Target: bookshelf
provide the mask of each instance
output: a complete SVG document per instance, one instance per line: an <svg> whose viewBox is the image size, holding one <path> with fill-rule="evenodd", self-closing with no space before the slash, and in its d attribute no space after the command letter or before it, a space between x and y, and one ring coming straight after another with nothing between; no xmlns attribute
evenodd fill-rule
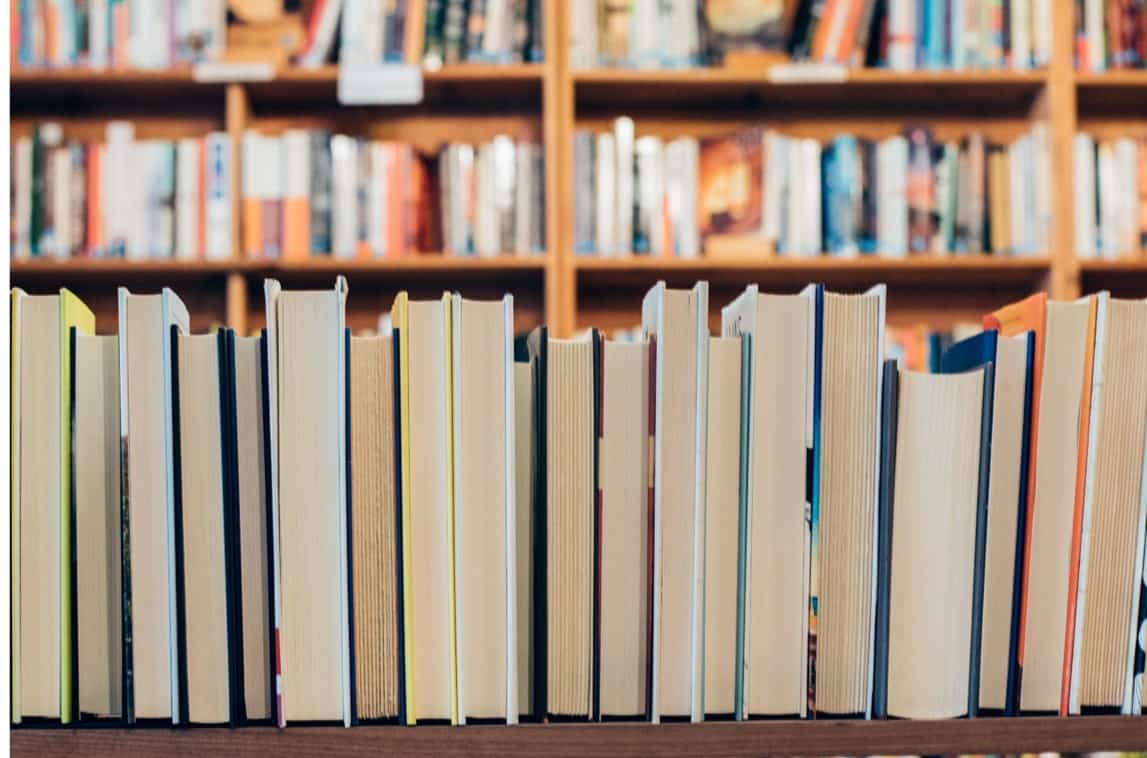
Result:
<svg viewBox="0 0 1147 758"><path fill-rule="evenodd" d="M95 136L111 118L133 118L141 137L176 137L225 128L237 149L242 131L250 126L272 134L294 126L321 126L376 138L397 138L427 150L460 131L476 141L500 132L535 134L546 146L546 254L535 258L458 259L431 253L408 259L342 262L323 259L297 264L241 260L200 263L83 260L12 262L12 283L34 292L66 285L94 301L102 332L114 328L114 285L175 288L204 323L227 323L245 332L262 324L261 278L274 274L292 286L324 286L336 272L348 273L351 286L351 325L372 325L399 288L430 297L449 286L477 298L508 290L515 294L519 328L545 322L564 336L583 326L628 327L638 323L641 292L660 277L680 285L704 276L712 282L714 311L749 280L777 290L792 290L813 279L852 292L882 281L891 287L889 323L924 322L938 326L960 319L976 320L983 311L1042 287L1060 299L1105 286L1119 296L1147 296L1147 250L1128 260L1080 261L1073 250L1071 137L1081 128L1099 137L1147 134L1147 71L1075 72L1070 13L1053 16L1053 58L1048 68L1025 71L897 72L861 69L792 77L792 66L674 70L570 69L566 53L568 0L547 0L545 30L546 63L509 65L465 64L424 72L425 99L420 105L389 108L338 106L336 66L278 69L269 81L200 82L188 68L163 71L15 70L10 85L13 135L24 133L36 120L56 119L68 135ZM750 122L775 126L792 135L828 139L843 131L879 139L914 123L926 123L941 140L978 128L990 139L1009 140L1037 119L1047 124L1051 138L1053 218L1049 248L1042 256L1021 258L793 259L761 256L751 260L575 257L572 251L572 141L575 128L601 128L622 113L635 119L639 132L667 136L716 134ZM238 247L240 217L236 185L233 233Z"/></svg>
<svg viewBox="0 0 1147 758"><path fill-rule="evenodd" d="M337 727L289 727L285 732L269 727L182 729L24 729L12 731L12 755L59 755L118 756L166 754L197 755L220 752L239 755L399 754L404 755L466 756L481 754L512 756L536 755L577 756L592 754L660 756L799 754L805 755L930 754L1048 751L1064 753L1103 750L1136 750L1147 744L1147 718L1098 716L1067 719L1045 717L940 721L826 721L812 722L768 721L649 725L623 723L448 727L363 726L347 730Z"/></svg>

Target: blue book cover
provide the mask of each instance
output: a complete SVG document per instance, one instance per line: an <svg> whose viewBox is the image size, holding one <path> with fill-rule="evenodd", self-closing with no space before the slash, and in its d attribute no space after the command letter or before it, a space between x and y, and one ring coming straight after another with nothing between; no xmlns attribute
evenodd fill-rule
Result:
<svg viewBox="0 0 1147 758"><path fill-rule="evenodd" d="M941 370L946 373L965 371L989 363L996 364L999 339L1020 339L1024 341L1026 360L1022 424L1018 501L1016 505L1016 543L1013 562L1009 646L1009 662L1004 715L1016 715L1018 711L1019 684L1018 653L1024 545L1024 525L1026 520L1029 449L1029 431L1031 422L1032 386L1035 349L1034 333L1027 332L1014 338L1002 337L992 329L951 345L943 354ZM983 575L983 561L978 528L977 551L976 604L982 603ZM989 436L992 420L992 408L985 402L985 430ZM990 397L989 388L985 388L985 398ZM987 442L990 450L990 435Z"/></svg>
<svg viewBox="0 0 1147 758"><path fill-rule="evenodd" d="M945 10L948 0L925 0L925 13L922 22L924 27L923 32L924 68L931 70L939 70L945 68L947 60L946 49Z"/></svg>
<svg viewBox="0 0 1147 758"><path fill-rule="evenodd" d="M892 548L891 542L893 521L893 491L899 395L899 373L897 359L887 359L883 365L883 390L881 408L881 427L877 546L878 566L876 605L875 645L872 708L873 718L887 718L887 686Z"/></svg>
<svg viewBox="0 0 1147 758"><path fill-rule="evenodd" d="M822 219L825 249L829 254L839 256L852 256L858 253L857 235L860 218L860 179L858 175L859 159L857 141L853 135L840 135L826 148L822 162L822 178L825 200L822 206Z"/></svg>
<svg viewBox="0 0 1147 758"><path fill-rule="evenodd" d="M812 285L813 313L813 389L811 435L810 446L807 451L806 480L806 503L810 543L809 585L808 656L807 683L808 693L808 710L815 715L816 669L816 644L819 586L818 556L819 552L819 511L820 497L819 490L821 459L820 451L821 429L823 330L824 324L824 285Z"/></svg>

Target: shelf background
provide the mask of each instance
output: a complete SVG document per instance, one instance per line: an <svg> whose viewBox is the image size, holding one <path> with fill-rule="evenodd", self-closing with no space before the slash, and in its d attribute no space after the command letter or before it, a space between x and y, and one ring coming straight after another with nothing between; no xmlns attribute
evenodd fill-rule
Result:
<svg viewBox="0 0 1147 758"><path fill-rule="evenodd" d="M197 82L189 68L163 71L15 70L10 81L12 135L25 134L38 120L58 120L69 137L101 136L109 119L133 118L139 136L173 138L219 129L230 133L237 157L242 131L250 126L272 134L296 126L318 126L374 138L401 139L429 151L448 139L482 140L498 133L533 136L544 144L546 167L546 255L531 258L461 259L429 254L393 260L343 262L324 258L293 264L244 260L200 262L87 260L11 262L12 283L35 293L67 285L94 306L100 332L115 330L115 284L145 291L171 285L189 305L196 329L223 322L245 333L263 325L262 279L274 275L290 287L326 287L338 272L349 276L348 322L355 328L374 327L396 292L404 288L416 297L435 297L447 288L471 297L515 296L517 330L547 322L558 336L593 324L609 330L637 325L642 293L659 279L684 287L701 277L711 281L712 324L717 324L719 308L752 281L770 291L795 291L812 280L841 291L859 291L881 281L889 284L889 323L944 327L958 321L978 321L983 312L1042 288L1063 300L1103 287L1122 297L1147 297L1147 250L1126 261L1080 261L1073 250L1071 138L1081 128L1100 138L1147 135L1147 71L1076 72L1073 67L1071 14L1053 15L1053 56L1048 68L1026 71L925 71L849 70L840 81L778 81L772 68L657 70L615 69L571 70L566 49L570 0L545 0L545 63L449 66L424 73L425 101L415 106L342 108L337 103L337 67L282 68L267 82ZM826 141L845 130L870 139L888 136L911 124L926 124L938 139L958 138L977 128L990 139L1009 140L1042 120L1051 137L1053 219L1049 248L1039 257L815 258L762 257L753 260L580 257L572 253L572 146L575 129L604 129L622 113L634 117L638 133L665 136L716 134L752 123ZM233 212L235 249L240 249L240 204L236 171Z"/></svg>

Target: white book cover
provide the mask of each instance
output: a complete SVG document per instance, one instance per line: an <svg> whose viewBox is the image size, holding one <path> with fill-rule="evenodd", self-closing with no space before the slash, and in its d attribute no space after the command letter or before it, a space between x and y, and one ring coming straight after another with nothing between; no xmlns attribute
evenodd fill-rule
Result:
<svg viewBox="0 0 1147 758"><path fill-rule="evenodd" d="M614 134L606 132L598 134L596 138L594 182L596 250L598 256L609 257L617 255L618 249L616 245L618 208L617 199L617 182L616 178L617 166Z"/></svg>
<svg viewBox="0 0 1147 758"><path fill-rule="evenodd" d="M531 205L536 190L533 185L532 143L521 141L515 145L514 168L515 172L513 188L514 196L512 213L514 221L514 243L513 252L519 255L527 255L532 252L531 241L534 235L531 225L534 215L531 211Z"/></svg>
<svg viewBox="0 0 1147 758"><path fill-rule="evenodd" d="M332 165L332 208L331 212L332 256L338 259L354 259L357 239L357 175L358 147L354 138L344 135L334 135L331 139Z"/></svg>
<svg viewBox="0 0 1147 758"><path fill-rule="evenodd" d="M889 67L894 71L910 71L916 69L916 35L917 31L916 10L916 0L889 0L888 13L889 38L888 53Z"/></svg>
<svg viewBox="0 0 1147 758"><path fill-rule="evenodd" d="M211 132L205 138L204 145L205 155L204 178L205 206L204 210L205 226L203 233L203 252L206 259L213 260L231 259L235 255L232 227L231 177L234 170L230 136L225 132Z"/></svg>
<svg viewBox="0 0 1147 758"><path fill-rule="evenodd" d="M782 215L783 201L782 194L784 190L787 152L786 138L771 130L766 130L764 134L764 157L762 233L763 238L776 246L780 239L780 233L782 226Z"/></svg>
<svg viewBox="0 0 1147 758"><path fill-rule="evenodd" d="M189 260L197 258L200 252L198 214L200 176L199 163L201 143L197 138L183 138L178 141L176 149L176 186L175 231L176 235L175 258L183 260Z"/></svg>
<svg viewBox="0 0 1147 758"><path fill-rule="evenodd" d="M18 260L29 259L31 252L32 161L32 139L26 136L18 138L15 142L13 169L15 180L15 192L13 200L14 205L13 212L15 223L12 257Z"/></svg>
<svg viewBox="0 0 1147 758"><path fill-rule="evenodd" d="M666 38L663 45L669 59L667 63L674 66L683 66L696 65L700 55L700 37L697 4L692 0L669 0L661 3L661 29Z"/></svg>
<svg viewBox="0 0 1147 758"><path fill-rule="evenodd" d="M804 235L806 230L803 220L804 204L807 194L804 185L810 181L816 181L819 189L819 174L815 177L806 177L804 173L800 138L787 139L787 156L786 163L789 168L787 173L788 184L784 218L783 251L786 255L795 257L804 255L805 251Z"/></svg>
<svg viewBox="0 0 1147 758"><path fill-rule="evenodd" d="M639 68L648 68L657 67L660 63L662 51L661 27L658 4L658 0L631 0L629 12L629 45L631 62Z"/></svg>
<svg viewBox="0 0 1147 758"><path fill-rule="evenodd" d="M90 0L88 27L88 65L94 69L102 69L108 67L110 63L110 52L109 48L111 23L109 6L110 0Z"/></svg>
<svg viewBox="0 0 1147 758"><path fill-rule="evenodd" d="M1131 138L1123 137L1116 140L1114 144L1116 180L1117 188L1116 196L1119 202L1116 253L1119 257L1135 255L1139 247L1139 189L1138 182L1137 141Z"/></svg>
<svg viewBox="0 0 1147 758"><path fill-rule="evenodd" d="M1051 62L1052 52L1052 24L1053 4L1052 0L1033 0L1033 5L1031 13L1033 56L1036 67L1046 66ZM1063 7L1060 12L1064 12Z"/></svg>
<svg viewBox="0 0 1147 758"><path fill-rule="evenodd" d="M1117 258L1119 233L1120 201L1117 195L1117 172L1113 144L1107 140L1099 144L1097 161L1099 224L1099 257L1108 258Z"/></svg>
<svg viewBox="0 0 1147 758"><path fill-rule="evenodd" d="M1031 6L1032 0L1017 0L1010 3L1009 8L1010 13L1009 26L1011 49L1011 64L1013 69L1020 70L1026 70L1032 67L1033 58Z"/></svg>
<svg viewBox="0 0 1147 758"><path fill-rule="evenodd" d="M1086 45L1086 59L1079 63L1084 70L1095 72L1101 72L1106 70L1106 46L1104 16L1106 3L1102 0L1085 0L1084 11L1084 29Z"/></svg>
<svg viewBox="0 0 1147 758"><path fill-rule="evenodd" d="M382 142L372 142L368 144L371 182L369 182L367 205L370 210L367 221L368 244L374 257L381 258L387 255L388 227L388 178L390 171L387 148Z"/></svg>
<svg viewBox="0 0 1147 758"><path fill-rule="evenodd" d="M620 117L614 121L614 128L616 159L616 202L615 239L612 248L622 255L633 253L633 218L635 197L634 184L634 153L635 129L633 120L628 117Z"/></svg>
<svg viewBox="0 0 1147 758"><path fill-rule="evenodd" d="M963 70L968 67L967 56L967 51L964 44L966 23L965 15L967 8L964 0L952 0L950 6L950 13L948 30L949 34L948 44L950 52L951 66L955 71Z"/></svg>
<svg viewBox="0 0 1147 758"><path fill-rule="evenodd" d="M1052 217L1051 207L1052 203L1051 193L1053 184L1051 173L1048 130L1045 122L1037 121L1032 126L1029 151L1030 159L1030 173L1034 190L1030 195L1034 205L1030 235L1029 253L1037 255L1047 255L1051 249L1050 236Z"/></svg>
<svg viewBox="0 0 1147 758"><path fill-rule="evenodd" d="M569 5L570 23L570 35L569 64L575 70L582 70L595 67L599 61L598 48L598 2L579 2Z"/></svg>
<svg viewBox="0 0 1147 758"><path fill-rule="evenodd" d="M327 0L322 7L322 13L317 22L311 46L303 54L300 61L303 66L312 68L320 66L326 61L330 54L334 43L334 39L344 0Z"/></svg>
<svg viewBox="0 0 1147 758"><path fill-rule="evenodd" d="M70 258L73 239L73 215L71 211L71 199L69 189L72 183L72 162L69 148L65 145L55 149L48 154L51 158L50 165L44 170L53 172L53 194L46 201L52 203L55 228L53 255L59 259Z"/></svg>
<svg viewBox="0 0 1147 758"><path fill-rule="evenodd" d="M822 243L821 214L821 184L820 180L821 146L817 140L810 138L800 140L801 164L801 172L806 176L802 185L803 195L801 203L804 229L802 233L802 253L810 258L820 256Z"/></svg>
<svg viewBox="0 0 1147 758"><path fill-rule="evenodd" d="M1091 259L1097 257L1096 232L1096 199L1097 193L1095 163L1095 147L1093 139L1085 133L1077 133L1073 139L1073 198L1075 251L1080 258Z"/></svg>

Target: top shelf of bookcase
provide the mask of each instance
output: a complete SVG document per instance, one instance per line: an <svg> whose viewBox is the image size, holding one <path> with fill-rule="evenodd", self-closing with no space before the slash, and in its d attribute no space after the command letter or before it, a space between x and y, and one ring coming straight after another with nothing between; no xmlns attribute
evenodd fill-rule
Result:
<svg viewBox="0 0 1147 758"><path fill-rule="evenodd" d="M207 102L222 103L227 81L198 81L189 67L158 71L111 69L105 70L71 69L13 70L10 82L10 92L13 111L33 110L42 105L66 106L71 110L95 104L153 102L156 97L165 98L165 109L179 109L181 103L189 107ZM464 64L423 71L424 100L425 104L483 106L501 103L539 105L547 65L541 63L514 64ZM330 65L314 68L287 67L276 70L270 80L242 82L255 102L281 102L313 105L337 102L338 67Z"/></svg>
<svg viewBox="0 0 1147 758"><path fill-rule="evenodd" d="M627 107L633 105L663 105L679 108L691 99L708 106L714 102L747 105L757 104L802 105L871 109L893 105L919 108L939 105L952 106L1029 103L1047 82L1047 72L1041 69L1029 71L937 71L895 72L883 69L828 69L788 65L762 68L704 68L651 70L616 68L574 71L572 77L578 106Z"/></svg>

